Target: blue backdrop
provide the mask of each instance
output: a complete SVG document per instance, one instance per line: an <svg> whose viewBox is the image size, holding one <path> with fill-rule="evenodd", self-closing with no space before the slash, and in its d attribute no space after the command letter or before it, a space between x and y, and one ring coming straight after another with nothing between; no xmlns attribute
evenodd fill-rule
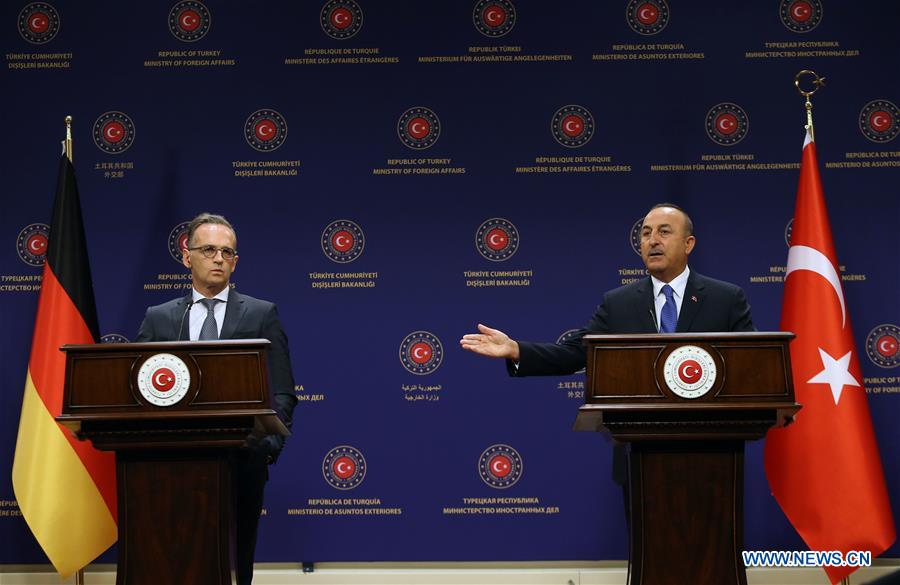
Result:
<svg viewBox="0 0 900 585"><path fill-rule="evenodd" d="M698 241L691 268L744 287L759 330L776 329L806 114L792 78L805 67L828 77L829 86L814 98L820 163L857 344L896 517L900 504L898 263L900 86L896 72L900 5L891 1L777 0L747 3L664 2L400 1L114 3L55 0L51 3L7 3L0 9L3 101L0 111L3 206L0 225L0 470L11 469L40 274L41 248L50 213L64 115L74 116L75 156L102 332L133 339L146 307L184 293L186 271L175 259L184 222L205 209L230 217L239 234L238 290L276 302L289 337L299 399L294 436L270 477L257 561L589 560L627 557L621 494L609 478L611 447L599 434L570 431L584 391L582 376L509 380L502 365L461 351L457 340L481 321L522 339L552 340L586 322L604 291L644 275L632 239L633 225L655 201L675 201L691 211ZM769 493L762 467L762 443L746 448L746 549L791 549L803 547ZM45 562L16 507L8 471L0 475L0 563ZM479 466L500 461L497 477Z"/></svg>

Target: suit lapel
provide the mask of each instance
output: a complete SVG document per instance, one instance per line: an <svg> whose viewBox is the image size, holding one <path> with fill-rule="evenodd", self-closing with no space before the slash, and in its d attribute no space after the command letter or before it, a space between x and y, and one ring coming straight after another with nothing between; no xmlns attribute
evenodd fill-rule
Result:
<svg viewBox="0 0 900 585"><path fill-rule="evenodd" d="M640 319L641 332L646 333L657 333L658 329L656 322L652 282L648 276L639 285L636 290L637 296L638 312Z"/></svg>
<svg viewBox="0 0 900 585"><path fill-rule="evenodd" d="M189 294L182 298L174 305L170 315L170 319L173 334L171 339L182 341L190 340L189 320L190 320L187 309L192 300L192 294Z"/></svg>
<svg viewBox="0 0 900 585"><path fill-rule="evenodd" d="M700 309L704 300L704 285L701 277L695 272L691 270L687 283L679 317L676 328L677 333L689 332L693 321Z"/></svg>
<svg viewBox="0 0 900 585"><path fill-rule="evenodd" d="M220 339L232 339L238 326L247 309L244 300L240 294L232 288L229 293L224 320L220 335Z"/></svg>

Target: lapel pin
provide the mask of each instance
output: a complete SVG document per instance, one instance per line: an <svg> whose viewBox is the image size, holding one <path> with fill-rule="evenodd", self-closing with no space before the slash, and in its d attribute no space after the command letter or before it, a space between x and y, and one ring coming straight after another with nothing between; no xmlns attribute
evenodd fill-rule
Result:
<svg viewBox="0 0 900 585"><path fill-rule="evenodd" d="M694 295L693 296L692 294L691 299L693 302L698 302L698 298Z"/></svg>

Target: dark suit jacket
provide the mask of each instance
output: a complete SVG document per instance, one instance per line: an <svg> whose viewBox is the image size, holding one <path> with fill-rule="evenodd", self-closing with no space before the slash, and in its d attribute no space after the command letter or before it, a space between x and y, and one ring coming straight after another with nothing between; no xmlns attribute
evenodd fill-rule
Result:
<svg viewBox="0 0 900 585"><path fill-rule="evenodd" d="M639 281L607 292L588 324L563 344L519 342L520 357L518 369L507 359L507 368L510 376L553 375L565 375L574 373L586 366L586 349L582 344L582 337L588 333L658 333L651 278L647 277ZM735 285L703 276L692 270L690 271L675 332L727 332L754 331L748 302L741 288ZM623 487L627 480L627 466L624 448L616 444L613 454L612 478Z"/></svg>
<svg viewBox="0 0 900 585"><path fill-rule="evenodd" d="M573 374L586 366L586 351L581 338L588 333L657 333L652 284L650 276L638 281L607 292L588 324L563 344L519 342L520 356L518 370L508 360L508 372L514 376ZM738 286L703 276L692 270L690 271L675 332L723 332L754 331L748 303L743 292Z"/></svg>
<svg viewBox="0 0 900 585"><path fill-rule="evenodd" d="M287 338L279 321L276 306L272 303L239 293L231 288L220 335L220 339L240 339L263 338L272 342L268 354L268 370L272 407L287 427L291 428L293 411L297 401L294 391L294 383ZM149 306L135 342L189 340L189 317L185 313L193 297L190 294L150 308ZM283 447L284 437L269 435L255 447L275 460Z"/></svg>

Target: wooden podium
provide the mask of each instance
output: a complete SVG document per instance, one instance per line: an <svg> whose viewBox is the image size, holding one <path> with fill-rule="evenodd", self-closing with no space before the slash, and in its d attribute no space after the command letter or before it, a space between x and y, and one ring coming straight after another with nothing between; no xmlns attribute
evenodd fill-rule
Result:
<svg viewBox="0 0 900 585"><path fill-rule="evenodd" d="M56 420L71 430L80 440L90 440L97 449L116 451L118 507L118 554L117 585L204 584L226 585L233 583L234 551L231 454L253 436L289 433L270 407L266 356L269 340L247 340L79 345L65 345L66 372L62 413Z"/></svg>
<svg viewBox="0 0 900 585"><path fill-rule="evenodd" d="M586 403L579 410L574 429L607 432L617 441L629 443L629 513L630 539L628 585L747 585L742 555L743 543L743 469L744 441L762 438L770 427L789 425L800 406L794 400L788 345L793 333L727 333L628 335L586 335L587 357Z"/></svg>

